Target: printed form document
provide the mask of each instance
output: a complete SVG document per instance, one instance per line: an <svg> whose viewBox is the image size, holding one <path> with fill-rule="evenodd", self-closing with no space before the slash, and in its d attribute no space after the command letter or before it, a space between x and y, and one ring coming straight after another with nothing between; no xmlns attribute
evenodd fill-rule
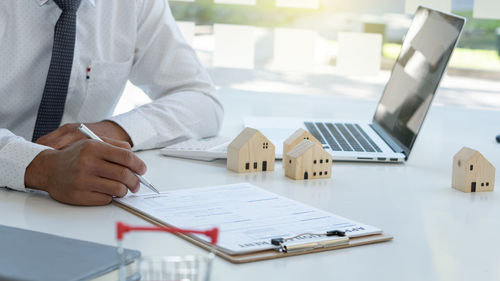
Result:
<svg viewBox="0 0 500 281"><path fill-rule="evenodd" d="M303 233L324 233L330 230L345 230L348 237L356 237L382 233L381 229L353 221L312 207L278 195L247 183L229 185L178 190L157 194L135 195L114 199L118 202L163 224L180 228L186 228L203 230L218 226L220 232L218 248L230 254L241 254L277 248L270 243L272 238L283 238L290 237ZM340 238L333 236L327 237L323 236L305 235L291 241L289 245L303 243L328 241ZM208 242L208 239L202 236L194 236L199 239Z"/></svg>

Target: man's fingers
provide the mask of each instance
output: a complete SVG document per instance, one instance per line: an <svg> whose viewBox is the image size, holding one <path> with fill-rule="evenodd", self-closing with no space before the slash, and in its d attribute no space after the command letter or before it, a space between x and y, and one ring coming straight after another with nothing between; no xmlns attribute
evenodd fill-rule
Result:
<svg viewBox="0 0 500 281"><path fill-rule="evenodd" d="M52 140L52 141L48 146L52 147L59 150L63 149L80 140L85 139L84 135L79 135L75 133L69 133L71 134L67 134L63 135L56 139Z"/></svg>
<svg viewBox="0 0 500 281"><path fill-rule="evenodd" d="M105 160L109 162L115 163L130 169L131 170L136 173L142 175L146 172L146 167L145 163L130 150L125 149L114 146L108 144L104 144L96 147L96 151L101 159Z"/></svg>
<svg viewBox="0 0 500 281"><path fill-rule="evenodd" d="M55 140L57 140L62 134L62 132L58 130L56 130L46 135L39 138L36 142L38 144L53 147Z"/></svg>
<svg viewBox="0 0 500 281"><path fill-rule="evenodd" d="M77 130L77 127L74 125L76 124L65 124L54 131L46 135L39 138L40 141L55 139L61 136Z"/></svg>
<svg viewBox="0 0 500 281"><path fill-rule="evenodd" d="M122 186L129 189L133 192L137 192L139 190L140 184L139 180L135 174L129 169L123 166L101 160L99 164L100 170L99 168L98 174L99 176L115 182L122 184ZM113 194L114 196L118 196L117 194Z"/></svg>
<svg viewBox="0 0 500 281"><path fill-rule="evenodd" d="M54 148L59 150L67 147L78 140L85 139L85 136L78 131L75 124L67 124L54 131L38 139L36 143Z"/></svg>
<svg viewBox="0 0 500 281"><path fill-rule="evenodd" d="M39 144L51 147L55 149L59 150L63 149L80 140L87 139L87 137L80 132L79 132L77 124L67 124L54 131L38 139L37 142ZM120 141L105 137L101 137L102 140L107 143L124 149L131 150L131 146L128 142Z"/></svg>
<svg viewBox="0 0 500 281"><path fill-rule="evenodd" d="M128 188L122 183L118 181L108 179L104 178L97 178L93 184L92 185L91 189L92 191L100 193L114 197L124 197L128 192Z"/></svg>
<svg viewBox="0 0 500 281"><path fill-rule="evenodd" d="M131 150L131 146L128 142L122 141L120 141L113 139L105 137L102 137L102 140L107 143L115 146L129 150Z"/></svg>

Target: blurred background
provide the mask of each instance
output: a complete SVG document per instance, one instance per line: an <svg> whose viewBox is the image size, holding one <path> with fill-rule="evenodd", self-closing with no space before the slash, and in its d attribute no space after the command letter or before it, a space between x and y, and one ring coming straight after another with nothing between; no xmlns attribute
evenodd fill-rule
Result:
<svg viewBox="0 0 500 281"><path fill-rule="evenodd" d="M334 94L357 98L378 100L400 50L402 41L411 22L413 13L421 5L466 17L467 21L464 32L452 57L436 103L495 109L500 109L500 91L500 78L500 0L358 0L354 1L336 0L197 0L193 1L169 1L172 12L184 37L195 49L202 62L209 70L218 88L229 88L250 91L275 92L295 94ZM129 84L124 98L118 107L116 113L126 111L150 100L138 90Z"/></svg>

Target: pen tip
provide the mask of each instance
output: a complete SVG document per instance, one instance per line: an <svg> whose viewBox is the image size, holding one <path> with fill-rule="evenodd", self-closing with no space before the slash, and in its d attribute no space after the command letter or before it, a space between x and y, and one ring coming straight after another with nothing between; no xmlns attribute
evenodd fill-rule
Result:
<svg viewBox="0 0 500 281"><path fill-rule="evenodd" d="M158 195L160 193L153 184L150 183L150 185L153 191L155 191Z"/></svg>

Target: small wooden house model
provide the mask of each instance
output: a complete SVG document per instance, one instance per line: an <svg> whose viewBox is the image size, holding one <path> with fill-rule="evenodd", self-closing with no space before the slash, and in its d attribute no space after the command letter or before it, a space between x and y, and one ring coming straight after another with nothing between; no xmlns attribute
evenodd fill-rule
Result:
<svg viewBox="0 0 500 281"><path fill-rule="evenodd" d="M289 137L283 142L283 163L287 163L287 153L289 152L297 145L303 140L310 140L316 143L321 145L321 144L312 134L305 130L301 128L297 130ZM283 165L283 169L287 166Z"/></svg>
<svg viewBox="0 0 500 281"><path fill-rule="evenodd" d="M257 130L250 128L245 128L229 145L227 151L227 168L238 173L242 173L262 171L273 171L275 163L275 146L261 133Z"/></svg>
<svg viewBox="0 0 500 281"><path fill-rule="evenodd" d="M494 187L495 173L495 168L480 152L464 146L453 158L452 181L452 187L464 192L474 192L493 191Z"/></svg>
<svg viewBox="0 0 500 281"><path fill-rule="evenodd" d="M297 180L321 178L330 178L332 173L332 157L321 145L307 139L303 140L290 151L287 154L287 162L283 163L285 167L285 175L290 178Z"/></svg>

